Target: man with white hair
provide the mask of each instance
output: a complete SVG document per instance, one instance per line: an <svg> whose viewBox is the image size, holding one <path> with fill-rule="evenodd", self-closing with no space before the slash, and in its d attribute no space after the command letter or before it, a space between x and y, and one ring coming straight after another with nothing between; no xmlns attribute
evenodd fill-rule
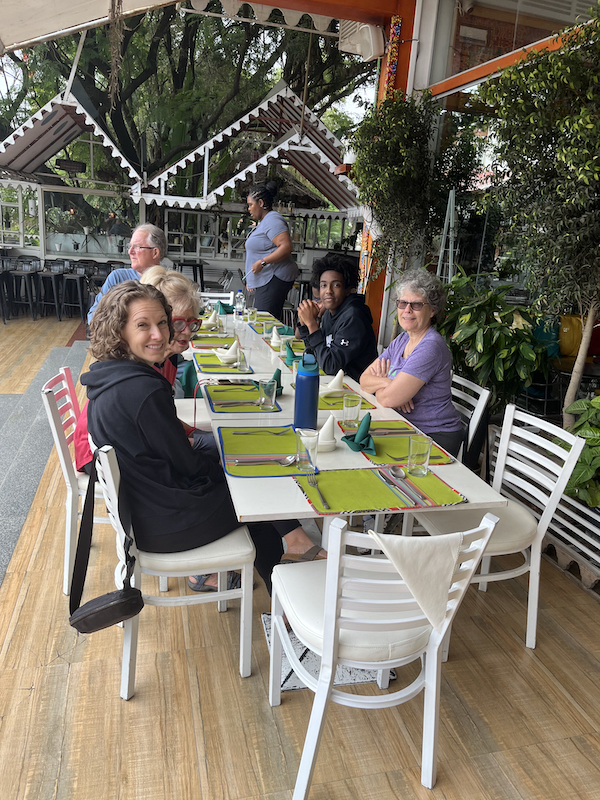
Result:
<svg viewBox="0 0 600 800"><path fill-rule="evenodd" d="M88 313L87 320L89 325L93 317L97 306L102 296L114 286L128 280L139 280L142 274L150 267L160 265L161 260L166 257L167 243L164 231L149 222L136 227L132 235L128 251L131 262L131 268L114 269L108 276Z"/></svg>

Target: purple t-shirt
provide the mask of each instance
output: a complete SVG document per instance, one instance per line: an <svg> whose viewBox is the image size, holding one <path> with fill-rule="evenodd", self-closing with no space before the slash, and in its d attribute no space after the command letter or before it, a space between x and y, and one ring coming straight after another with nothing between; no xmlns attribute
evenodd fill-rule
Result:
<svg viewBox="0 0 600 800"><path fill-rule="evenodd" d="M425 384L412 399L415 408L410 413L400 412L413 424L425 433L459 431L462 426L460 417L451 402L451 355L447 345L442 337L434 328L430 328L414 350L406 359L402 355L409 340L407 332L399 335L380 356L391 361L388 377L393 378L400 373L404 372L425 382Z"/></svg>

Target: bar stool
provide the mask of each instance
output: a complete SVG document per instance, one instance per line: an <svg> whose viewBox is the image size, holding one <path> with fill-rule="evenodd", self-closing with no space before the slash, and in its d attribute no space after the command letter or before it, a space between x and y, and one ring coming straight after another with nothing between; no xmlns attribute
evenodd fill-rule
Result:
<svg viewBox="0 0 600 800"><path fill-rule="evenodd" d="M37 319L36 308L36 299L34 283L34 279L41 266L39 259L23 259L19 258L17 264L17 268L9 272L12 278L12 295L11 304L12 308L22 305L28 306L33 320Z"/></svg>
<svg viewBox="0 0 600 800"><path fill-rule="evenodd" d="M45 263L45 269L36 274L37 283L36 288L37 306L38 314L43 315L45 306L53 306L58 320L61 321L61 288L63 281L63 275L67 263L63 260L55 260L51 261L47 260Z"/></svg>
<svg viewBox="0 0 600 800"><path fill-rule="evenodd" d="M65 272L63 275L63 290L61 308L61 316L64 316L65 309L72 309L79 308L82 323L86 321L86 306L88 279L88 275L92 274L95 269L95 262L80 261L76 263L75 270L71 272Z"/></svg>

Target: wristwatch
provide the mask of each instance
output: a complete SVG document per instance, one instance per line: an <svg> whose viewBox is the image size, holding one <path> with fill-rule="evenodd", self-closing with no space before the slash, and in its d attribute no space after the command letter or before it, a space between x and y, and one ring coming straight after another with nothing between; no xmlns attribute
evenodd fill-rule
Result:
<svg viewBox="0 0 600 800"><path fill-rule="evenodd" d="M265 260L261 260L261 267L265 268L267 266L267 262Z"/></svg>

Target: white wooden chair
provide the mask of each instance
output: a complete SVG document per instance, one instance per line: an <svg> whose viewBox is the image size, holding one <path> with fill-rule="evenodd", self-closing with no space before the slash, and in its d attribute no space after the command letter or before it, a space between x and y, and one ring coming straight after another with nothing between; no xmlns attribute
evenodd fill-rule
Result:
<svg viewBox="0 0 600 800"><path fill-rule="evenodd" d="M460 459L464 449L469 449L481 423L491 395L490 390L481 387L475 383L453 373L451 387L452 403L467 427L466 446L462 445L458 455Z"/></svg>
<svg viewBox="0 0 600 800"><path fill-rule="evenodd" d="M500 518L483 558L480 572L472 580L482 591L486 591L488 582L511 579L529 572L529 585L526 642L527 647L534 648L536 641L541 553L542 540L585 443L583 439L575 436L548 422L520 411L513 405L508 405L505 413L494 471L492 487L508 499L508 506L495 508L492 512ZM413 515L430 535L443 534L467 528L475 523L480 512L455 510L431 513L421 512ZM490 573L490 558L515 553L523 554L523 563L516 568Z"/></svg>
<svg viewBox="0 0 600 800"><path fill-rule="evenodd" d="M234 291L200 291L198 294L203 301L208 301L213 304L219 301L225 304L232 305L234 297Z"/></svg>
<svg viewBox="0 0 600 800"><path fill-rule="evenodd" d="M494 527L495 517L487 515L476 529L443 541L424 537L410 539L382 534L376 543L369 535L348 531L347 522L338 518L331 523L327 560L275 567L273 572L271 661L270 666L269 697L272 707L281 703L281 666L283 649L298 677L315 692L315 696L292 800L302 800L308 796L329 700L354 708L387 708L407 702L424 689L424 708L421 783L431 789L436 782L436 756L441 674L441 645L465 593ZM333 689L336 666L342 664L361 669L375 670L386 677L390 670L421 659L421 672L413 682L400 690L388 693L361 695ZM347 547L392 547L397 541L414 546L412 553L426 565L403 568L401 577L396 566L387 556L353 555L345 551ZM295 655L286 626L286 619L301 643L321 657L320 675L313 677ZM426 583L441 587L432 617L429 597L417 602L409 585L416 589L413 579L420 575ZM451 548L442 558L438 545ZM432 548L437 550L437 560L432 557Z"/></svg>
<svg viewBox="0 0 600 800"><path fill-rule="evenodd" d="M72 577L77 535L77 524L81 517L80 502L82 507L87 490L89 478L86 473L77 472L69 448L73 440L75 427L80 414L80 410L70 369L63 366L58 374L49 380L42 388L42 398L52 432L66 486L65 516L65 544L63 578L63 593L68 596ZM97 524L111 524L107 516L96 516L93 522ZM101 491L97 488L96 497L102 497Z"/></svg>
<svg viewBox="0 0 600 800"><path fill-rule="evenodd" d="M248 677L251 671L253 569L255 549L246 526L241 526L222 538L206 545L185 551L172 553L151 553L138 550L134 542L129 552L136 560L133 575L133 585L142 588L141 579L142 574L164 577L186 577L190 575L218 572L218 592L166 597L143 594L144 603L148 605L165 606L193 605L209 602L217 602L219 611L227 611L227 601L240 598L240 645L239 668L241 677ZM124 543L126 531L134 538L130 523L121 511L119 501L120 474L116 455L113 447L105 446L98 450L97 468L98 478L105 500L110 520L117 535L117 552L120 560L115 571L115 584L122 586L125 566ZM127 701L133 696L135 679L139 615L124 622L124 634L120 696ZM237 589L227 589L227 570L241 570L241 587Z"/></svg>

